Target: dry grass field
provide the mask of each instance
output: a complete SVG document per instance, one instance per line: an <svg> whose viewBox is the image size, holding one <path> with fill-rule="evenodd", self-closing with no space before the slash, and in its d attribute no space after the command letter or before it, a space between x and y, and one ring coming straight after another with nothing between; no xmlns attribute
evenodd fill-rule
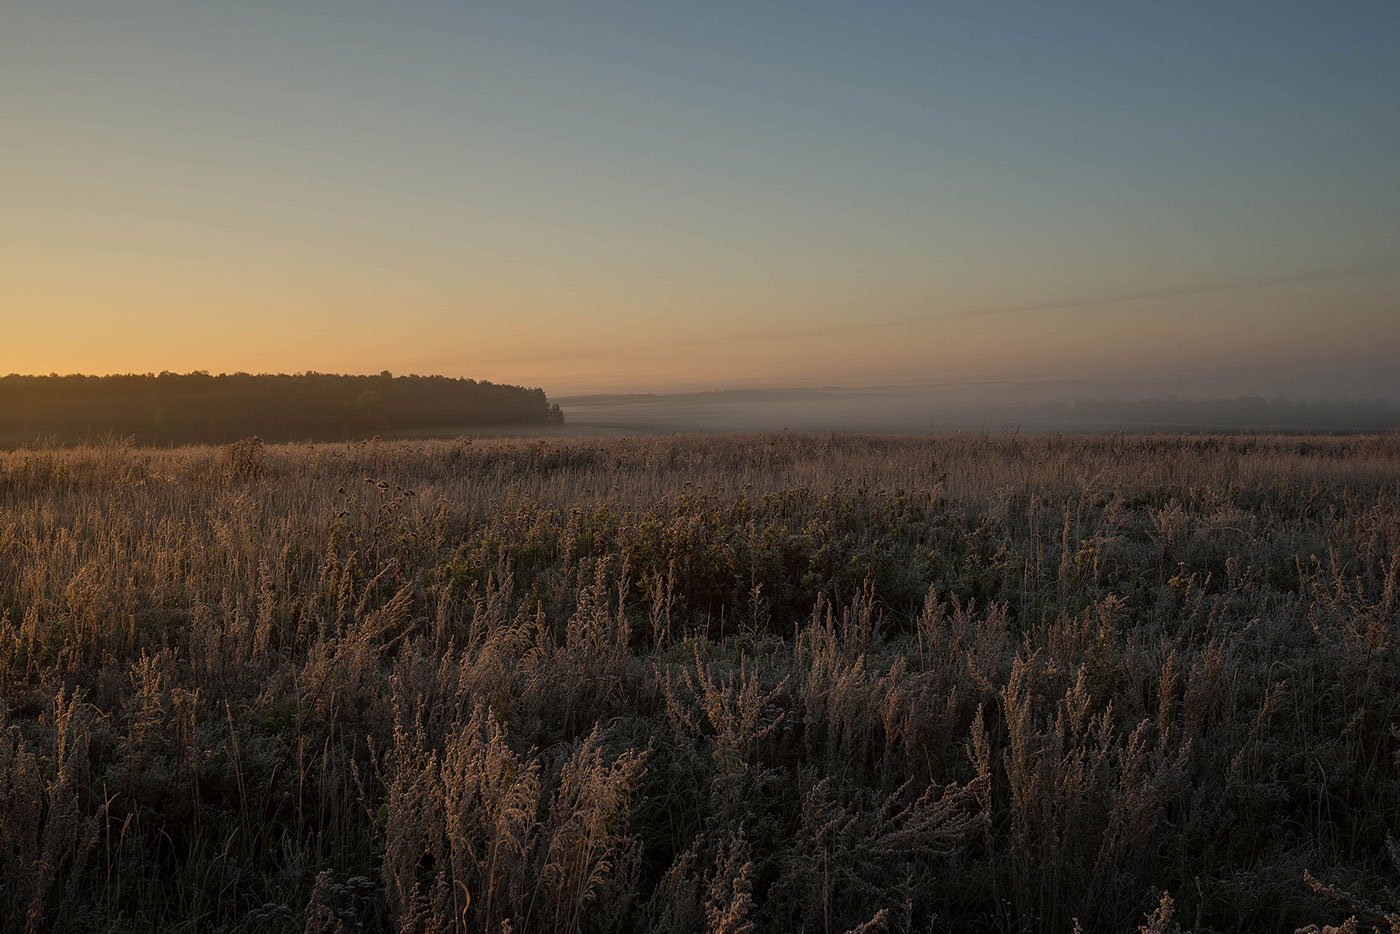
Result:
<svg viewBox="0 0 1400 934"><path fill-rule="evenodd" d="M707 931L1291 931L1314 924L1397 931L1400 825L1400 437L759 436L450 441L151 449L112 445L0 452L0 922L5 931Z"/></svg>

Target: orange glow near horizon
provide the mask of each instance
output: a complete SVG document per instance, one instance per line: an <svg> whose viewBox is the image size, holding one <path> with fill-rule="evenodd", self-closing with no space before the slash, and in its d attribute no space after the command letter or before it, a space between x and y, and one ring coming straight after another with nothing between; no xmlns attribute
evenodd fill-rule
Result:
<svg viewBox="0 0 1400 934"><path fill-rule="evenodd" d="M681 296L595 281L569 288L545 282L532 293L525 282L480 277L476 294L454 296L400 270L314 284L307 266L240 279L236 270L187 257L162 269L150 261L95 255L84 262L85 279L64 281L61 263L36 257L7 273L7 307L24 309L9 322L0 354L0 373L88 373L186 371L431 373L542 387L553 395L598 391L658 391L760 386L913 384L934 381L1068 380L1089 372L1108 380L1170 371L1184 360L1226 367L1242 359L1288 366L1302 346L1324 357L1344 357L1359 345L1382 351L1394 321L1389 303L1355 288L1347 307L1322 320L1310 310L1338 292L1338 283L1260 291L1245 304L1237 293L1192 296L1188 310L1172 299L1131 301L1119 309L997 310L1016 304L1016 296L963 297L948 310L919 316L917 299L890 295L883 314L842 315L840 298L796 295L745 302L740 287ZM579 307L572 294L612 296L602 308ZM826 313L804 316L791 310L814 307Z"/></svg>

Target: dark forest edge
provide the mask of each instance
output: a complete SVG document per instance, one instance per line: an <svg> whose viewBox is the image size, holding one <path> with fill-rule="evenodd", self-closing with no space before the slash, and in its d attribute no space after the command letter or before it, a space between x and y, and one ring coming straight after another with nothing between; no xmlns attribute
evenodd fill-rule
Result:
<svg viewBox="0 0 1400 934"><path fill-rule="evenodd" d="M557 424L564 420L559 405L550 403L542 389L439 376L347 375L310 372L294 374L210 374L200 371L185 374L0 376L0 446L44 442L73 443L113 434L142 444L223 443L256 434L268 441L353 439L378 434L487 426Z"/></svg>

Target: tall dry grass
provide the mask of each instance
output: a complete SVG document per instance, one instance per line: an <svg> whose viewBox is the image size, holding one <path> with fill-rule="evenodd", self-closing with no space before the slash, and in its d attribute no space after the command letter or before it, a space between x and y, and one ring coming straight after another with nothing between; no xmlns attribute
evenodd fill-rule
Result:
<svg viewBox="0 0 1400 934"><path fill-rule="evenodd" d="M1400 814L1400 437L895 437L770 435L708 438L262 445L157 450L110 444L0 453L0 929L26 931L848 931L1293 930L1309 923L1394 928L1392 844Z"/></svg>

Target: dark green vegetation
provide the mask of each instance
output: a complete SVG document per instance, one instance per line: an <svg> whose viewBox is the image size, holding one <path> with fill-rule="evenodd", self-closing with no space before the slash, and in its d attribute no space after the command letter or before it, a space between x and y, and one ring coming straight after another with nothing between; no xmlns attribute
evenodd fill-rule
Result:
<svg viewBox="0 0 1400 934"><path fill-rule="evenodd" d="M354 376L310 373L293 375L210 374L198 372L187 374L92 376L0 376L0 444L27 444L39 439L67 444L114 434L143 444L222 443L256 434L267 441L306 440L341 440L382 434L508 424L543 424L563 421L558 405L550 406L542 390L443 377Z"/></svg>
<svg viewBox="0 0 1400 934"><path fill-rule="evenodd" d="M155 452L121 445L0 453L0 928L19 930L1010 931L1284 930L1348 917L1389 930L1387 837L1400 829L1400 438L961 437L756 436L707 439L203 447Z"/></svg>

